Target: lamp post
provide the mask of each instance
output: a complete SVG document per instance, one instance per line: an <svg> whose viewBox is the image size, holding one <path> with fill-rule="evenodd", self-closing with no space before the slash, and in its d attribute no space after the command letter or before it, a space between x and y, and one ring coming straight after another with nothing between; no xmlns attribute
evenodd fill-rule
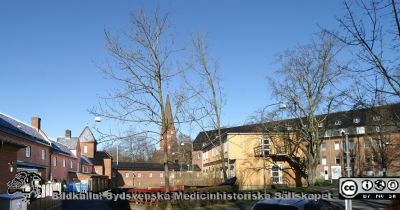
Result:
<svg viewBox="0 0 400 210"><path fill-rule="evenodd" d="M346 177L350 177L351 175L350 159L349 142L348 137L348 133L344 131L341 131L342 135L345 139L345 143L346 149L345 147L346 163L345 169L346 171ZM346 199L345 202L345 209L347 210L351 210L352 208L352 200L350 199Z"/></svg>
<svg viewBox="0 0 400 210"><path fill-rule="evenodd" d="M263 187L264 193L265 195L267 190L266 183L266 168L265 153L264 148L265 150L264 143L264 139L262 139L261 145L263 164ZM287 107L288 106L284 103L280 102L276 103L274 103L266 106L263 108L262 115L264 115L266 109L272 106L279 105L279 109L282 110L286 109ZM264 118L264 116L261 117ZM263 120L262 118L261 120Z"/></svg>

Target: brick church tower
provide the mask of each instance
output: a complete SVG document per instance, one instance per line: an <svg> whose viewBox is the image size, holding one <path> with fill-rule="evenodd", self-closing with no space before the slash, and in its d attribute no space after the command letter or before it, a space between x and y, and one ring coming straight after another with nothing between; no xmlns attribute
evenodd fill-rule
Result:
<svg viewBox="0 0 400 210"><path fill-rule="evenodd" d="M174 121L172 113L170 100L169 95L167 95L165 109L165 113L164 111L166 122L167 120L167 140L166 138L168 149L168 153L170 154L173 152L177 145L177 141L176 132L174 124ZM160 151L164 151L164 141L162 135L160 138ZM161 130L161 134L164 129L163 127Z"/></svg>

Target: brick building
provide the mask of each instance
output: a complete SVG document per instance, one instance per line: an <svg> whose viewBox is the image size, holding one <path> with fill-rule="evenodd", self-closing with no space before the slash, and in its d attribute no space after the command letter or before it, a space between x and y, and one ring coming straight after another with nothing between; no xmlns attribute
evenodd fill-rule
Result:
<svg viewBox="0 0 400 210"><path fill-rule="evenodd" d="M326 119L318 125L323 134L320 155L320 161L317 167L317 179L325 180L334 179L344 176L345 157L343 132L348 134L349 140L350 159L353 176L380 176L385 175L398 176L400 164L400 117L400 103L372 108L356 109L348 111L332 113L328 115L320 115L321 119ZM225 155L225 164L229 178L236 176L240 186L245 189L263 188L263 162L266 161L266 169L267 185L283 184L292 186L305 184L305 177L301 172L296 161L301 162L304 158L303 152L298 148L294 147L292 141L302 131L297 119L286 120L232 127L222 129ZM222 168L219 153L219 144L216 140L216 130L199 133L194 142L193 161L198 164L199 153L202 157L201 161L202 171L206 175L222 178Z"/></svg>
<svg viewBox="0 0 400 210"><path fill-rule="evenodd" d="M17 171L26 171L38 173L42 178L46 181L51 179L50 174L50 162L51 142L47 138L45 134L41 129L41 119L37 117L32 117L32 121L31 125L26 124L7 115L0 113L0 139L18 144L25 145L25 148L20 149L17 154Z"/></svg>
<svg viewBox="0 0 400 210"><path fill-rule="evenodd" d="M113 162L113 185L119 187L161 187L165 185L164 170L164 165L159 163L151 163L129 162L120 162L118 164ZM170 163L169 166L170 183L172 187L173 186L179 184L184 184L185 178L192 177L199 177L201 174L201 169L197 166L193 166L185 164L175 163Z"/></svg>
<svg viewBox="0 0 400 210"><path fill-rule="evenodd" d="M13 178L14 178L16 172L17 164L16 166L17 160L17 156L18 150L22 149L20 148L25 148L25 145L24 145L17 143L4 140L0 137L0 168L3 170L0 170L0 194L7 193L7 182Z"/></svg>

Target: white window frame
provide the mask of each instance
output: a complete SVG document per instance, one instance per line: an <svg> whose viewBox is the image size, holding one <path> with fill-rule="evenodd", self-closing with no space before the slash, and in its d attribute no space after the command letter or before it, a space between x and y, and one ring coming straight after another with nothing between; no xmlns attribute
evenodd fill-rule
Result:
<svg viewBox="0 0 400 210"><path fill-rule="evenodd" d="M149 178L152 178L152 173L149 173Z"/></svg>
<svg viewBox="0 0 400 210"><path fill-rule="evenodd" d="M160 173L160 178L164 177L163 176L163 172Z"/></svg>
<svg viewBox="0 0 400 210"><path fill-rule="evenodd" d="M357 124L360 123L361 119L359 117L355 117L354 119L353 117L353 123Z"/></svg>
<svg viewBox="0 0 400 210"><path fill-rule="evenodd" d="M73 169L73 162L74 161L70 160L70 169Z"/></svg>
<svg viewBox="0 0 400 210"><path fill-rule="evenodd" d="M342 123L342 121L340 120L336 120L335 123L335 125L341 125Z"/></svg>
<svg viewBox="0 0 400 210"><path fill-rule="evenodd" d="M46 154L44 149L42 149L41 152L41 159L44 160L46 159Z"/></svg>
<svg viewBox="0 0 400 210"><path fill-rule="evenodd" d="M271 154L271 139L269 138L262 138L260 144L261 142L261 148L262 156L269 155ZM267 139L268 143L266 144L265 142ZM267 154L265 153L266 151L267 153Z"/></svg>
<svg viewBox="0 0 400 210"><path fill-rule="evenodd" d="M339 141L335 141L334 144L334 150L340 150L340 142Z"/></svg>
<svg viewBox="0 0 400 210"><path fill-rule="evenodd" d="M31 147L28 145L26 148L26 155L25 153L26 157L30 158L31 156Z"/></svg>
<svg viewBox="0 0 400 210"><path fill-rule="evenodd" d="M327 148L325 147L327 146L326 143L321 143L321 151L326 151Z"/></svg>
<svg viewBox="0 0 400 210"><path fill-rule="evenodd" d="M87 145L84 145L84 153L86 154L88 150L88 149Z"/></svg>
<svg viewBox="0 0 400 210"><path fill-rule="evenodd" d="M63 166L65 169L66 165L66 161L67 160L63 159Z"/></svg>
<svg viewBox="0 0 400 210"><path fill-rule="evenodd" d="M53 166L55 166L56 168L57 164L57 157L54 157L53 160Z"/></svg>
<svg viewBox="0 0 400 210"><path fill-rule="evenodd" d="M324 127L324 123L323 122L319 122L321 123L318 123L318 127L320 128Z"/></svg>
<svg viewBox="0 0 400 210"><path fill-rule="evenodd" d="M327 157L325 156L324 155L321 159L321 165L327 165Z"/></svg>
<svg viewBox="0 0 400 210"><path fill-rule="evenodd" d="M270 167L271 175L270 173L271 179L271 183L274 184L281 184L283 183L282 168L282 164L271 164ZM278 174L278 180L280 181L276 182L273 182L273 178L277 176L273 176L273 172L277 172L273 170L274 165L275 166L278 166L279 167Z"/></svg>
<svg viewBox="0 0 400 210"><path fill-rule="evenodd" d="M125 172L125 178L129 178L129 172Z"/></svg>

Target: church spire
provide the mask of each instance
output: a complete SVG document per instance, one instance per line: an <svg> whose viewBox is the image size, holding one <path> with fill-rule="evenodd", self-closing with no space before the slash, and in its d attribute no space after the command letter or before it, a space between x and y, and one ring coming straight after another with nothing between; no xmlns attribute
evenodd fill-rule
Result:
<svg viewBox="0 0 400 210"><path fill-rule="evenodd" d="M166 119L167 128L166 133L167 131L166 139L169 153L172 152L172 147L177 144L176 132L175 129L171 106L169 94L168 93L166 100L164 113L165 121ZM160 137L160 150L163 151L164 147L163 137L161 135ZM161 132L163 132L165 128L166 127L163 127Z"/></svg>

